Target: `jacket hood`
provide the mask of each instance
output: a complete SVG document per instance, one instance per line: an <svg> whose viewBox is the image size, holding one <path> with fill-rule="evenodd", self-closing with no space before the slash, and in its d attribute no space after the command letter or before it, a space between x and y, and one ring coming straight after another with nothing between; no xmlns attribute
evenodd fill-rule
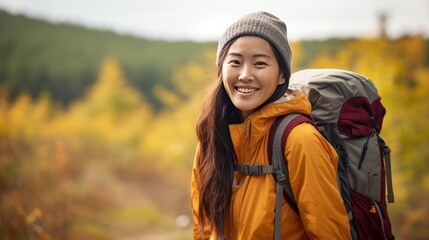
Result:
<svg viewBox="0 0 429 240"><path fill-rule="evenodd" d="M310 115L311 111L311 105L304 93L298 90L288 89L286 93L281 98L274 102L270 103L249 115L243 123L237 124L230 124L229 126L232 140L235 146L239 145L238 142L244 135L248 144L252 145L258 142L261 138L267 134L272 124L278 116L285 115L291 113L300 113L306 115Z"/></svg>

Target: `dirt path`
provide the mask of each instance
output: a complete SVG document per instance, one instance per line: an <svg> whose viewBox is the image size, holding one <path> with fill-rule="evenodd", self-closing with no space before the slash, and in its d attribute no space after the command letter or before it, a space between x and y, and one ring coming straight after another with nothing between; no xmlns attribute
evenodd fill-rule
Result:
<svg viewBox="0 0 429 240"><path fill-rule="evenodd" d="M116 239L118 240L190 240L192 239L191 230L174 230L174 231L162 233L157 233L142 235L143 236L123 237Z"/></svg>
<svg viewBox="0 0 429 240"><path fill-rule="evenodd" d="M152 191L146 191L139 186L119 179L114 175L108 165L97 163L88 165L82 177L82 181L91 186L104 189L109 192L109 196L115 203L116 207L138 206L157 205L153 198L148 196L152 192L153 195L156 189ZM138 225L132 226L134 222L124 223L132 220L121 219L119 225L117 222L109 223L114 228L109 230L118 240L188 240L192 239L192 231L189 227L187 228L174 227L166 231L161 232L158 227L156 232L140 235L139 230ZM171 200L174 196L163 196ZM170 190L169 194L173 194Z"/></svg>

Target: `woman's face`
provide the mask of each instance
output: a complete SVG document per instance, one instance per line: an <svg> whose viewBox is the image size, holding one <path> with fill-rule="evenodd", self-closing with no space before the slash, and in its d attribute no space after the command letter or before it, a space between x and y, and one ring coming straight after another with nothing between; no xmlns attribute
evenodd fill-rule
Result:
<svg viewBox="0 0 429 240"><path fill-rule="evenodd" d="M277 60L269 42L262 38L254 36L244 36L238 38L230 47L227 52L225 59L222 65L222 78L223 84L232 102L241 112L243 119L245 119L270 97L274 92L279 84L283 84L285 81L283 74L281 74Z"/></svg>

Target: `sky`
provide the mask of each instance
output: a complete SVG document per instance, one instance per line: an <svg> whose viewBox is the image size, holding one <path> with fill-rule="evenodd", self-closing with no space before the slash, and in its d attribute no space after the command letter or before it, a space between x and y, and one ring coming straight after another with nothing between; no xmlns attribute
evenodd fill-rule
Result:
<svg viewBox="0 0 429 240"><path fill-rule="evenodd" d="M202 0L38 0L0 0L0 8L14 14L21 14L58 23L71 23L88 27L114 31L119 33L168 40L217 41L228 26L245 14L256 11L266 11L272 13L284 21L288 28L288 35L290 40L315 39L322 39L332 37L373 37L378 35L380 29L378 17L382 12L387 15L387 35L394 38L406 35L422 34L429 38L429 0L218 0L214 1Z"/></svg>

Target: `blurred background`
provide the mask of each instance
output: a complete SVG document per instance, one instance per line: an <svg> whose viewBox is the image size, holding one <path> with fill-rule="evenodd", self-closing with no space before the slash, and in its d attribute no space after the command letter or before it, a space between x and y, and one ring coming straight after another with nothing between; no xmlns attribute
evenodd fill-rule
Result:
<svg viewBox="0 0 429 240"><path fill-rule="evenodd" d="M392 149L394 186L396 202L388 205L396 239L429 239L429 162L429 130L427 126L429 118L429 0L374 0L226 1L180 1L164 0L156 1L11 0L0 0L0 239L119 240L160 239L179 240L192 239L190 199L190 176L196 143L195 123L208 86L215 81L215 60L216 42L228 25L244 14L260 10L272 12L287 23L293 51L293 71L308 68L342 68L358 72L369 77L375 82L387 110L382 135Z"/></svg>

